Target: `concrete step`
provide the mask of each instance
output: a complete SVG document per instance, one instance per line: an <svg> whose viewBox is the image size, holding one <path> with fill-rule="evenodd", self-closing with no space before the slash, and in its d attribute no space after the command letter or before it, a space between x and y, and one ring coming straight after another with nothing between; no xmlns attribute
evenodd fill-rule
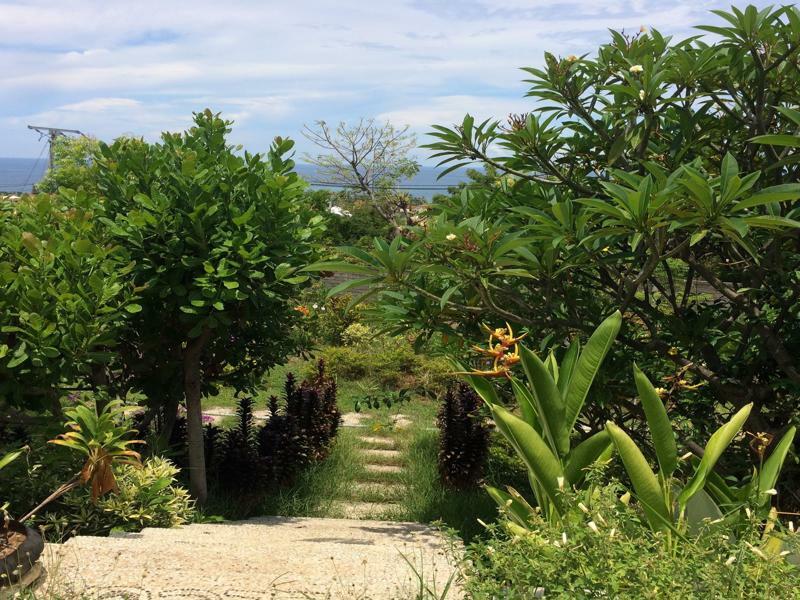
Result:
<svg viewBox="0 0 800 600"><path fill-rule="evenodd" d="M235 598L253 600L307 598L342 599L346 598L399 599L413 598L420 583L400 555L405 555L428 580L429 585L442 589L454 571L445 552L445 543L434 529L420 524L368 520L291 518L269 517L246 521L215 524L197 524L175 529L146 529L140 534L120 534L107 538L78 536L61 545L49 545L43 559L49 574L44 591L53 596L100 596L109 600L133 599L216 600ZM366 508L350 502L350 509L367 515ZM382 510L393 505L381 504Z"/></svg>

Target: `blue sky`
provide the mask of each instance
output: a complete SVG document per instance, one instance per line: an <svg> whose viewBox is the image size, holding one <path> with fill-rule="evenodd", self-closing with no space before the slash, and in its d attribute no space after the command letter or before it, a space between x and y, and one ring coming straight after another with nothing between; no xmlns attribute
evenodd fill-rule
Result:
<svg viewBox="0 0 800 600"><path fill-rule="evenodd" d="M319 119L334 122L369 116L409 125L423 138L431 123L453 123L468 112L480 118L530 110L519 67L541 65L544 50L563 55L589 53L608 38L607 28L637 30L642 24L679 37L689 35L693 25L717 21L709 9L729 7L729 2L694 0L426 0L295 0L193 0L189 2L164 0L0 0L0 156L36 157L43 145L26 124L77 128L106 140L125 133L156 139L160 131L185 129L193 110L211 107L236 121L231 140L253 151L264 150L276 134L296 138L300 152L312 150L299 133L303 125Z"/></svg>

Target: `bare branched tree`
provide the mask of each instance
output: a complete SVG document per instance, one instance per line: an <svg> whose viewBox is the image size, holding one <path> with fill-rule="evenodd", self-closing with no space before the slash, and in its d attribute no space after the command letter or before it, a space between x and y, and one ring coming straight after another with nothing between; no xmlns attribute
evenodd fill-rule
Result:
<svg viewBox="0 0 800 600"><path fill-rule="evenodd" d="M411 177L419 171L419 164L408 155L416 146L416 139L407 126L399 129L389 122L377 122L373 119L362 118L353 126L341 121L334 129L324 121L317 121L313 127L305 125L303 135L326 152L316 155L304 155L304 160L318 167L318 176L325 181L336 184L365 196L380 215L396 228L403 224L398 221L408 219L409 198L407 194L397 194L394 188L401 179Z"/></svg>

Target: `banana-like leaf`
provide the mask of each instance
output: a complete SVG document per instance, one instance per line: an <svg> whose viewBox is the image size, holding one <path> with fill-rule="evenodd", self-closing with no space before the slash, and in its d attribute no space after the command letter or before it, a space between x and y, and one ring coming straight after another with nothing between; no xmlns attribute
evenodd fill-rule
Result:
<svg viewBox="0 0 800 600"><path fill-rule="evenodd" d="M498 397L493 385L485 379L481 377L468 375L466 378L475 391L484 401L490 408L495 405L500 403L499 397Z"/></svg>
<svg viewBox="0 0 800 600"><path fill-rule="evenodd" d="M538 432L541 432L541 423L537 415L534 399L529 389L514 377L511 381L514 394L521 411L524 420Z"/></svg>
<svg viewBox="0 0 800 600"><path fill-rule="evenodd" d="M768 458L764 462L758 476L758 489L760 501L762 494L766 496L765 492L775 487L786 457L792 446L796 431L796 427L792 426L784 435L778 443ZM768 498L763 499L768 500Z"/></svg>
<svg viewBox="0 0 800 600"><path fill-rule="evenodd" d="M651 383L643 372L634 363L633 368L635 382L651 435L662 477L666 479L672 476L678 465L677 447L674 432L670 421L663 403Z"/></svg>
<svg viewBox="0 0 800 600"><path fill-rule="evenodd" d="M6 466L16 459L24 453L25 449L22 449L10 452L1 457L0 458L0 470Z"/></svg>
<svg viewBox="0 0 800 600"><path fill-rule="evenodd" d="M565 426L568 432L572 430L585 401L593 381L605 357L618 334L622 321L622 314L617 311L602 322L592 335L580 354L571 377L564 400L566 409L565 416Z"/></svg>
<svg viewBox="0 0 800 600"><path fill-rule="evenodd" d="M689 531L693 535L699 533L703 526L708 524L709 521L715 521L723 518L723 514L718 505L710 495L706 491L701 489L695 494L690 499L686 505L685 516Z"/></svg>
<svg viewBox="0 0 800 600"><path fill-rule="evenodd" d="M523 346L520 350L522 364L532 391L531 397L533 401L537 416L552 450L560 457L566 456L569 451L569 430L564 427L564 419L565 409L561 396L548 368L535 354Z"/></svg>
<svg viewBox="0 0 800 600"><path fill-rule="evenodd" d="M494 405L492 409L492 414L498 429L508 440L525 463L532 477L535 478L540 487L560 515L561 512L561 501L558 488L558 478L564 476L559 461L538 433L524 421L498 405Z"/></svg>
<svg viewBox="0 0 800 600"><path fill-rule="evenodd" d="M533 508L526 502L517 498L502 490L487 485L485 488L489 494L513 522L527 529L530 528L531 519L534 513Z"/></svg>
<svg viewBox="0 0 800 600"><path fill-rule="evenodd" d="M576 338L570 345L562 360L559 372L559 376L557 384L563 399L566 395L566 393L581 351L580 341Z"/></svg>
<svg viewBox="0 0 800 600"><path fill-rule="evenodd" d="M612 445L612 441L607 431L603 430L596 433L580 443L570 453L564 469L565 477L568 483L574 486L580 483L585 475L585 469L603 456Z"/></svg>
<svg viewBox="0 0 800 600"><path fill-rule="evenodd" d="M633 485L636 494L644 510L646 518L652 529L659 531L665 531L671 529L669 525L672 521L671 512L663 493L657 477L650 467L642 453L631 438L620 428L612 422L608 422L605 426L615 445Z"/></svg>
<svg viewBox="0 0 800 600"><path fill-rule="evenodd" d="M681 511L685 508L687 501L704 486L707 478L714 466L733 439L740 431L749 415L753 404L748 404L737 412L730 421L719 428L710 438L704 450L704 454L693 476L678 496L678 503Z"/></svg>

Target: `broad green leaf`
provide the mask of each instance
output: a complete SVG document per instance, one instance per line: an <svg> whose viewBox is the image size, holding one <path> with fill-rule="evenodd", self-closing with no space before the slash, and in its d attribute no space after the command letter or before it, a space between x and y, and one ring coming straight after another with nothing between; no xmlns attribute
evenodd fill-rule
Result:
<svg viewBox="0 0 800 600"><path fill-rule="evenodd" d="M535 429L541 431L541 424L536 412L535 401L530 390L523 384L515 378L511 378L512 388L516 399L521 411L524 420Z"/></svg>
<svg viewBox="0 0 800 600"><path fill-rule="evenodd" d="M483 377L467 375L466 378L475 391L484 401L490 408L501 403L492 384Z"/></svg>
<svg viewBox="0 0 800 600"><path fill-rule="evenodd" d="M758 474L758 489L759 495L763 494L767 491L775 488L786 457L792 446L797 427L793 426L789 428L775 447L769 457L764 461L761 469Z"/></svg>
<svg viewBox="0 0 800 600"><path fill-rule="evenodd" d="M567 481L573 486L579 484L585 475L585 469L601 458L613 443L607 431L602 430L589 437L576 446L570 453L564 469L565 477Z"/></svg>
<svg viewBox="0 0 800 600"><path fill-rule="evenodd" d="M800 198L800 184L783 184L764 189L741 201L734 205L733 210L737 211L774 202L793 200Z"/></svg>
<svg viewBox="0 0 800 600"><path fill-rule="evenodd" d="M310 264L299 270L313 272L326 271L352 273L360 274L370 276L376 275L375 269L366 266L358 265L341 261L324 261Z"/></svg>
<svg viewBox="0 0 800 600"><path fill-rule="evenodd" d="M664 496L657 477L648 464L646 459L633 440L620 428L612 422L607 422L606 427L615 445L633 485L635 492L641 503L650 526L656 531L665 531L670 529L667 523L671 523L671 511Z"/></svg>
<svg viewBox="0 0 800 600"><path fill-rule="evenodd" d="M689 532L695 535L701 531L704 526L708 524L708 521L714 521L723 517L723 514L718 505L710 495L701 489L689 500L686 506L685 517L689 528Z"/></svg>
<svg viewBox="0 0 800 600"><path fill-rule="evenodd" d="M768 135L762 135L754 137L749 141L764 144L791 147L800 147L800 136L781 134L770 134Z"/></svg>
<svg viewBox="0 0 800 600"><path fill-rule="evenodd" d="M565 398L565 427L568 433L572 430L579 415L595 377L618 333L622 323L622 314L617 311L602 322L592 335L581 352L569 383Z"/></svg>
<svg viewBox="0 0 800 600"><path fill-rule="evenodd" d="M510 443L525 463L531 475L539 485L559 514L561 513L561 503L558 485L558 478L564 476L559 461L536 431L524 421L498 405L494 405L490 408L497 427Z"/></svg>
<svg viewBox="0 0 800 600"><path fill-rule="evenodd" d="M662 401L646 375L633 363L634 379L654 446L662 477L667 480L678 467L678 454L674 431Z"/></svg>
<svg viewBox="0 0 800 600"><path fill-rule="evenodd" d="M526 502L522 502L508 493L497 488L487 485L485 489L498 505L507 515L512 521L525 528L529 529L531 525L531 520L534 515L534 511Z"/></svg>
<svg viewBox="0 0 800 600"><path fill-rule="evenodd" d="M0 470L6 466L23 454L25 450L23 449L10 452L1 457L0 458Z"/></svg>
<svg viewBox="0 0 800 600"><path fill-rule="evenodd" d="M580 354L581 348L580 342L577 338L573 340L563 358L559 372L559 378L557 384L563 399L567 390Z"/></svg>
<svg viewBox="0 0 800 600"><path fill-rule="evenodd" d="M536 355L525 347L521 346L520 351L521 361L531 389L537 417L550 444L551 449L563 458L569 451L569 431L565 426L564 416L565 408L561 396L548 368Z"/></svg>
<svg viewBox="0 0 800 600"><path fill-rule="evenodd" d="M710 438L704 450L704 454L693 476L678 496L678 503L682 510L688 500L699 490L703 488L707 477L725 450L734 438L740 431L748 417L752 408L752 403L742 408L732 417L730 421L719 428Z"/></svg>

